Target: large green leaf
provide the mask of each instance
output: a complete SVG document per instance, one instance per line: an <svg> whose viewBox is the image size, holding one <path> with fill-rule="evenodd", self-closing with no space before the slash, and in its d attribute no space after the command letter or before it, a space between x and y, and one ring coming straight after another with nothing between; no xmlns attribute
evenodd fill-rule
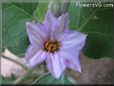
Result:
<svg viewBox="0 0 114 86"><path fill-rule="evenodd" d="M75 3L71 3L68 11L70 18L70 27L71 29L75 29L87 34L88 34L87 42L85 46L85 48L83 48L84 53L88 56L97 58L98 57L113 57L113 51L114 53L113 44L113 36L112 38L113 32L113 8L96 8L76 7L76 5ZM25 51L29 44L28 38L26 33L25 24L28 21L30 21L34 19L34 18L38 20L38 21L42 21L47 10L49 0L46 3L39 0L40 2L37 8L37 4L39 3L3 3L2 22L3 22L2 25L3 29L2 30L3 35L3 40L2 44L3 48L7 48L11 50L13 53L17 54L21 54L25 53ZM35 15L32 15L33 14Z"/></svg>
<svg viewBox="0 0 114 86"><path fill-rule="evenodd" d="M90 57L96 58L105 57L109 57L114 58L113 39L113 29L114 31L113 24L113 8L111 7L104 8L102 7L97 8L95 7L82 7L76 6L76 3L71 3L68 11L70 19L70 28L73 29L78 30L84 33L88 34L87 41L85 47L84 46L83 51L85 54L86 55Z"/></svg>
<svg viewBox="0 0 114 86"><path fill-rule="evenodd" d="M42 76L41 77L36 79L33 83L34 84L43 84L47 85L51 84L55 85L60 84L66 85L64 84L73 84L67 79L69 78L65 75L61 76L59 79L55 79L52 75L48 73L49 74L46 74Z"/></svg>
<svg viewBox="0 0 114 86"><path fill-rule="evenodd" d="M0 75L0 85L3 84L1 85L6 85L7 83L7 85L12 83L10 82L12 81L10 81L4 77Z"/></svg>
<svg viewBox="0 0 114 86"><path fill-rule="evenodd" d="M24 55L25 52L29 44L29 42L28 37L26 32L26 28L25 26L27 21L31 21L35 19L38 20L42 20L44 17L44 15L47 10L48 4L49 0L47 1L46 2L46 3L41 0L38 1L40 2L34 3L21 3L23 2L17 3L12 3L10 2L1 4L3 5L2 10L2 33L3 39L2 43L3 49L6 48L7 48L13 52L14 53L18 55Z"/></svg>
<svg viewBox="0 0 114 86"><path fill-rule="evenodd" d="M49 2L50 0L45 1L45 2L41 0L39 0L39 4L40 3L34 13L35 20L36 19L38 20L36 21L41 21L41 23L44 19L44 17L47 11Z"/></svg>
<svg viewBox="0 0 114 86"><path fill-rule="evenodd" d="M27 46L28 48L29 42L28 37L26 32L26 28L25 26L27 21L30 21L34 19L32 18L34 18L32 14L35 10L37 7L38 3L25 3L19 2L21 3L3 3L2 6L3 4L2 11L2 33L3 39L2 44L3 48L7 48L13 52L13 53L21 55L19 54L21 54L25 53Z"/></svg>

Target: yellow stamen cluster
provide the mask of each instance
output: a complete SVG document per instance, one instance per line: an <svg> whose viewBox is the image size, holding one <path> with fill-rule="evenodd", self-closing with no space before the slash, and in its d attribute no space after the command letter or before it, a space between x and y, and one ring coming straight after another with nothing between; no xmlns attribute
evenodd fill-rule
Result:
<svg viewBox="0 0 114 86"><path fill-rule="evenodd" d="M59 50L59 42L55 41L54 42L49 40L50 41L45 42L44 44L44 48L46 51L53 52Z"/></svg>

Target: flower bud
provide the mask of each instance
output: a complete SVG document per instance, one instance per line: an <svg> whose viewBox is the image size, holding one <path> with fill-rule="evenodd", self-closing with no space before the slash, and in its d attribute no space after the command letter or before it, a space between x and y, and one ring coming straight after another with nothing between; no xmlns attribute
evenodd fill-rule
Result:
<svg viewBox="0 0 114 86"><path fill-rule="evenodd" d="M49 8L56 17L59 17L61 14L66 13L69 5L69 0L51 0L50 5L49 3Z"/></svg>

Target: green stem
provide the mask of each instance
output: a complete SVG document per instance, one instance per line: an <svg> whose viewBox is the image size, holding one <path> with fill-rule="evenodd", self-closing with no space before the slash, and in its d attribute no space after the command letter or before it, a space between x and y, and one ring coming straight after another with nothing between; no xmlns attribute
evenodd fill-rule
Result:
<svg viewBox="0 0 114 86"><path fill-rule="evenodd" d="M76 84L78 83L75 81L76 80L71 77L71 76L67 76L67 78L71 83L75 85Z"/></svg>
<svg viewBox="0 0 114 86"><path fill-rule="evenodd" d="M36 79L32 84L32 85L39 81L42 77L48 75L50 73L48 72L46 73L45 73L39 76L40 77Z"/></svg>
<svg viewBox="0 0 114 86"><path fill-rule="evenodd" d="M62 82L62 86L64 83L65 74L63 73L61 77Z"/></svg>
<svg viewBox="0 0 114 86"><path fill-rule="evenodd" d="M32 67L30 70L29 68L25 75L21 76L16 80L12 83L15 84L17 84L21 82L29 76L38 66L34 66L36 67Z"/></svg>
<svg viewBox="0 0 114 86"><path fill-rule="evenodd" d="M9 60L17 64L23 68L23 69L27 70L28 68L21 63L11 58L5 57L7 56L2 55L2 58Z"/></svg>

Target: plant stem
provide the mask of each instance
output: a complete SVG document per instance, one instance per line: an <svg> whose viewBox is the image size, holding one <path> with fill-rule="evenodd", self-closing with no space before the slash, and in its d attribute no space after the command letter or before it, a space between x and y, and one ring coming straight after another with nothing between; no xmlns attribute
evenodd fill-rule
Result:
<svg viewBox="0 0 114 86"><path fill-rule="evenodd" d="M7 56L2 55L2 57L15 63L19 65L24 69L27 70L28 68L21 63L11 58L5 57Z"/></svg>
<svg viewBox="0 0 114 86"><path fill-rule="evenodd" d="M63 73L61 77L62 84L63 86L64 82L65 74Z"/></svg>
<svg viewBox="0 0 114 86"><path fill-rule="evenodd" d="M12 83L14 84L17 84L21 82L25 79L28 77L26 76L28 76L39 66L34 66L36 67L33 67L29 69L28 70L25 75L21 76L16 80Z"/></svg>
<svg viewBox="0 0 114 86"><path fill-rule="evenodd" d="M32 84L33 85L37 82L44 76L48 75L50 73L48 72L46 73L45 73L39 76L40 77L36 79Z"/></svg>

